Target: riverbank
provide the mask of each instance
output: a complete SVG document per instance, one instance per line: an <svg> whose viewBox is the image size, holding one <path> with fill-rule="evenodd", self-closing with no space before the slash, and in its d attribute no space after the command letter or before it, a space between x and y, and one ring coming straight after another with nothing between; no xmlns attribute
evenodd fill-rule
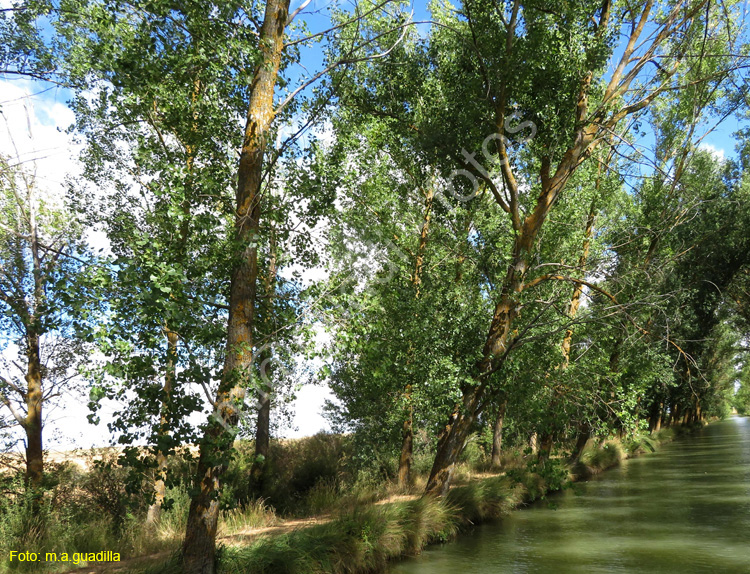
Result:
<svg viewBox="0 0 750 574"><path fill-rule="evenodd" d="M576 481L585 479L620 464L622 460L655 451L678 436L692 431L695 427L665 428L655 435L644 435L623 441L611 440L587 446L578 463L572 467L562 466L553 461L541 469L532 464L514 466L502 474L493 476L469 476L463 484L455 486L443 499L405 495L394 501L361 502L353 501L340 507L320 523L274 533L268 532L249 538L223 539L218 556L220 573L225 574L355 574L383 571L392 560L420 553L427 545L445 542L481 523L498 519L515 509L553 493ZM179 568L173 557L156 564L130 570L141 574L178 574Z"/></svg>
<svg viewBox="0 0 750 574"><path fill-rule="evenodd" d="M272 444L272 466L262 500L249 497L246 477L253 453L252 443L238 442L236 455L227 472L217 537L220 572L346 574L381 570L390 560L417 554L428 545L444 542L480 523L504 516L514 509L616 465L625 458L652 451L687 429L664 429L657 435L589 444L575 466L570 468L557 456L540 466L536 456L510 448L503 456L502 473L491 471L486 451L476 442L471 442L454 474L454 485L447 497L440 499L421 497L432 458L429 451L419 451L415 459L412 488L400 490L391 475L366 473L347 463L357 451L347 436L323 435ZM46 475L49 482L36 512L24 500L22 478L5 477L4 489L11 494L0 502L0 552L6 558L0 565L0 572L95 573L128 572L153 574L178 571L174 557L184 536L189 497L183 485L169 489L170 507L151 525L144 521L148 499L143 492L127 491L127 469L116 465L116 457L101 453L88 453L93 462L85 467L65 461ZM45 563L10 563L7 559L11 550L74 556L107 550L120 555L120 562L86 564L70 560ZM168 471L184 485L191 471L189 457L176 456Z"/></svg>
<svg viewBox="0 0 750 574"><path fill-rule="evenodd" d="M704 574L709 571L727 574L748 574L747 533L750 529L750 492L746 485L750 469L750 418L731 417L706 426L659 449L658 455L637 457L591 480L579 482L571 488L502 518L477 527L450 544L431 546L416 557L398 561L388 569L389 574L452 574L469 571L475 574L510 574L524 572L567 574L594 572L613 574Z"/></svg>

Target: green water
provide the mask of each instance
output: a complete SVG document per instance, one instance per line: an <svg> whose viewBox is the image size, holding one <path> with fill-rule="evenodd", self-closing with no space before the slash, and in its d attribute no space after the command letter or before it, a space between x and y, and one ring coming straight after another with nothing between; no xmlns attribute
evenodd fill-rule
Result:
<svg viewBox="0 0 750 574"><path fill-rule="evenodd" d="M750 418L735 417L711 425L690 436L681 438L654 454L627 461L620 468L609 471L593 480L575 485L573 489L514 513L499 523L480 526L452 543L427 549L421 556L398 563L392 569L392 574L613 573L709 573L713 574L750 573Z"/></svg>

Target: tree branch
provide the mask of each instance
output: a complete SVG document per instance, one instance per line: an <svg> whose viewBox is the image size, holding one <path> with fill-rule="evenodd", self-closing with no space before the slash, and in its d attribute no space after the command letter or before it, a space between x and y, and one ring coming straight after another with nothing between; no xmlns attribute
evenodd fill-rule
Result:
<svg viewBox="0 0 750 574"><path fill-rule="evenodd" d="M27 426L26 425L26 417L23 417L18 411L15 406L6 396L1 390L0 392L0 400L10 411L15 420L23 427ZM0 382L7 383L6 379L0 376Z"/></svg>
<svg viewBox="0 0 750 574"><path fill-rule="evenodd" d="M289 42L284 45L284 49L293 46L297 44L306 42L312 39L324 36L336 30L347 26L361 20L370 14L376 11L394 0L386 0L367 11L355 17L320 32L295 40ZM300 9L298 9L288 18L287 25L297 15ZM302 7L306 6L307 2L302 6Z"/></svg>
<svg viewBox="0 0 750 574"><path fill-rule="evenodd" d="M415 24L410 21L381 34L352 50L352 52L362 48L374 42L378 39L389 33L402 28L402 34L393 45L384 52L370 56L365 56L357 58L345 58L331 64L310 79L299 86L276 108L274 114L278 115L299 93L336 67L360 62L381 59L388 56L401 42L405 36L409 26Z"/></svg>

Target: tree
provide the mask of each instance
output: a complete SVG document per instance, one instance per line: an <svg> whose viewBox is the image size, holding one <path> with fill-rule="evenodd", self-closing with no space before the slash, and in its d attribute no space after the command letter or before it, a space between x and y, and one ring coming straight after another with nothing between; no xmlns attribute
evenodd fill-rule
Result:
<svg viewBox="0 0 750 574"><path fill-rule="evenodd" d="M203 408L201 393L209 394L218 376L214 365L222 358L221 342L225 336L227 245L222 239L231 218L231 188L235 158L232 151L241 143L235 125L244 105L245 83L242 70L252 65L255 36L232 20L241 17L237 4L186 3L163 16L167 5L85 2L62 9L57 27L67 44L66 72L75 84L86 86L73 99L77 132L85 137L84 173L94 190L78 185L79 210L91 225L106 230L113 258L100 279L110 307L92 334L107 361L94 375L94 407L102 397L120 398L125 405L111 425L123 445L146 439L151 451L145 458L142 449L127 448L125 461L139 471L154 468L154 498L147 521L156 521L165 495L167 458L181 444L198 442L199 434L188 421L190 413ZM232 66L216 66L217 61L228 61L232 52Z"/></svg>
<svg viewBox="0 0 750 574"><path fill-rule="evenodd" d="M70 288L86 258L80 226L66 208L38 189L34 175L23 171L6 158L0 158L0 302L3 348L9 350L8 356L17 355L18 360L3 359L3 371L17 373L0 377L0 399L25 434L26 456L26 480L29 487L37 489L41 486L44 472L43 413L45 404L52 402L70 388L72 379L78 374L75 367L84 349L83 344L72 336L71 325L75 309L67 304L66 291Z"/></svg>
<svg viewBox="0 0 750 574"><path fill-rule="evenodd" d="M250 85L244 134L237 173L236 195L226 347L222 376L213 402L216 406L215 415L207 425L201 447L182 554L183 569L188 574L214 572L215 540L218 516L218 494L220 490L220 482L233 439L232 429L237 426L240 409L246 394L254 359L257 282L259 277L258 244L263 203L262 186L267 148L275 120L286 106L308 85L321 77L333 67L345 64L351 59L381 57L387 53L368 55L365 50L375 42L371 37L354 44L347 59L336 61L291 92L279 105L274 104L274 96L282 59L288 56L295 43L284 43L286 30L296 14L289 15L289 0L268 0L258 32L257 61ZM359 21L363 16L357 9L352 19L343 18L341 23L325 33ZM383 6L381 3L363 14L370 14ZM375 38L389 36L386 31Z"/></svg>
<svg viewBox="0 0 750 574"><path fill-rule="evenodd" d="M648 0L639 8L617 13L610 2L577 3L563 8L516 2L504 14L477 3L467 3L458 17L446 16L444 36L456 29L463 31L465 44L472 53L472 73L465 82L453 80L455 85L478 84L487 96L477 94L476 100L484 105L480 117L491 120L497 133L494 140L503 185L494 196L510 219L515 236L505 277L497 288L497 302L480 361L476 365L471 384L465 386L460 404L449 420L426 488L429 493L445 493L455 462L486 399L497 392L498 385L496 376L516 345L515 335L525 293L546 280L573 280L554 274L528 276L538 239L548 217L579 166L631 116L648 108L661 94L678 88L689 59L705 54L703 38L719 39L710 23L716 19L731 26L709 2L679 2L664 7ZM510 146L506 122L515 104L524 118L531 118L541 129L529 144ZM529 182L534 193L525 194L517 176L517 166L534 164L537 176ZM614 73L605 76L605 65L613 51L616 35L623 29L626 34L626 43L614 62ZM655 57L660 61L654 74L646 69ZM710 75L726 79L731 68ZM556 45L575 58L560 57Z"/></svg>
<svg viewBox="0 0 750 574"><path fill-rule="evenodd" d="M225 213L231 214L232 228L227 241L225 274L219 280L228 299L226 340L220 356L224 363L217 390L208 398L215 410L205 426L183 552L185 571L212 571L220 483L247 389L252 387L255 354L260 271L265 265L257 259L262 245L272 244L259 219L269 206L265 184L279 155L270 145L278 124L302 109L296 103L306 89L336 67L363 59L384 57L388 53L375 51L380 44L397 41L405 22L397 13L393 18L396 23L373 37L358 38L350 47L345 58L331 62L312 78L292 77L297 87L289 88L289 79L279 74L299 59L299 46L324 40L346 28L354 30L359 20L387 15L388 1L334 16L337 21L327 30L305 35L305 25L299 26L300 36L285 43L287 28L306 5L289 15L289 3L270 1L264 7L238 2L220 4L188 3L176 8L169 2L134 3L71 2L59 11L58 28L75 56L89 49L97 62L91 75L85 58L73 59L72 76L87 80L111 82L112 88L105 84L92 112L84 112L85 122L102 124L114 103L118 117L113 128L143 122L147 129L133 131L138 153L118 165L134 168L132 175L147 189L154 174L170 173L182 194L173 194L162 188L156 195L162 210L152 224L168 237L167 221L179 221L191 226L193 209L197 218L206 214L205 206L191 201L202 197L198 183L189 175L201 149L215 144L227 154L239 150L240 160L234 175L236 200L227 202ZM166 242L171 257L152 275L155 288L170 295L155 298L156 308L164 309L164 301L173 293L178 302L183 294L179 258L172 257L184 241ZM217 117L214 112L229 100L228 114L246 118L244 134L225 130L227 123L213 123L214 131L202 131ZM97 127L94 160L106 163L117 156L117 144ZM164 381L174 380L175 350L181 336L168 322L163 333L179 336L168 342ZM177 168L170 153L176 138L178 142L176 157L186 158ZM278 103L274 101L277 82L288 89ZM310 124L305 116L293 140ZM154 351L153 328L145 346ZM161 398L168 397L170 383L162 386ZM140 288L135 280L133 303L138 300ZM180 95L173 106L169 101L173 91ZM308 109L313 117L325 105ZM124 241L132 256L133 242ZM197 296L195 292L186 292L187 299ZM216 38L226 38L226 43L215 43ZM160 144L164 154L155 152Z"/></svg>
<svg viewBox="0 0 750 574"><path fill-rule="evenodd" d="M11 5L0 10L0 74L10 79L34 79L60 84L58 53L40 31L40 24L48 13L51 7L47 0L32 0L23 2L15 2Z"/></svg>
<svg viewBox="0 0 750 574"><path fill-rule="evenodd" d="M736 389L733 398L732 404L739 414L744 415L750 414L750 385L749 376L750 368L747 367L748 363L746 363L741 372L739 389Z"/></svg>
<svg viewBox="0 0 750 574"><path fill-rule="evenodd" d="M551 332L544 333L546 324L568 332L557 311L561 288L549 285L555 282L596 291L608 305L622 309L621 324L626 325L635 320L620 300L580 276L569 262L580 258L556 247L569 244L570 232L555 233L549 216L564 217L565 189L571 189L571 213L587 210L590 202L580 198L574 184L594 181L581 172L600 145L614 146L614 159L654 103L656 109L679 109L662 155L660 169L674 165L675 172L665 187L674 190L686 160L683 150L692 148L677 143L684 131L689 142L705 108L716 105L727 82L741 63L721 47L734 29L732 18L721 18L715 28L706 14L707 2L682 2L666 7L648 1L637 10L619 12L607 1L562 8L514 1L502 12L472 1L453 13L449 8L434 7L436 24L425 42L405 43L394 54L394 66L356 66L355 73L342 79L342 101L395 131L402 144L424 163L436 167L442 188L470 196L486 188L496 205L483 204L486 211L500 211L496 230L509 229L510 241L483 244L504 262L505 273L491 271L486 278L495 307L491 326L476 363L463 373L462 398L453 408L440 441L428 491L445 492L453 465L483 411L506 395L516 369L507 363L530 341L544 354L547 372L552 373L561 360L548 360ZM526 374L539 389L555 378ZM616 35L624 29L626 40L621 52L615 51ZM604 75L606 62L615 53L614 74ZM481 139L485 165L467 150L479 149ZM662 219L667 220L670 208L679 209L667 202ZM653 73L648 63L655 57L660 62ZM616 370L616 352L611 352L610 365ZM604 203L614 194L611 188L604 191ZM641 43L644 30L657 30ZM569 323L577 321L569 311L565 320ZM575 251L587 244L577 241Z"/></svg>
<svg viewBox="0 0 750 574"><path fill-rule="evenodd" d="M218 516L218 502L216 498L222 472L222 455L230 449L233 436L224 428L237 426L239 407L243 402L247 384L245 380L252 368L253 356L253 334L256 286L258 276L257 241L261 205L259 196L263 171L263 161L270 129L275 114L273 96L282 56L284 31L289 14L287 2L271 0L267 3L259 40L260 59L253 78L237 180L235 230L234 238L235 244L231 274L226 350L223 374L215 399L220 417L209 422L201 446L196 477L196 488L200 490L192 496L183 551L183 569L188 574L214 572L215 541Z"/></svg>
<svg viewBox="0 0 750 574"><path fill-rule="evenodd" d="M285 157L276 159L264 187L265 204L264 219L260 227L257 317L255 328L256 345L252 388L256 397L257 413L254 430L255 456L250 470L248 494L255 497L264 496L269 469L270 441L274 425L271 420L280 421L288 414L287 405L294 397L294 392L303 379L311 376L305 362L301 357L309 345L310 329L312 323L307 293L315 290L315 283L305 286L301 276L304 271L319 264L321 253L315 239L314 230L318 223L333 208L316 182L318 174L307 165L306 154L315 153L315 137L310 137L308 149L299 149L301 145L287 141Z"/></svg>

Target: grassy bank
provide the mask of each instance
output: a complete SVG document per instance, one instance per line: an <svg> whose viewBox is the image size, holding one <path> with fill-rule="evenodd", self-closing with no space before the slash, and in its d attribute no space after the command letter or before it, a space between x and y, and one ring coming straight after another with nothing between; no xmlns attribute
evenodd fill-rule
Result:
<svg viewBox="0 0 750 574"><path fill-rule="evenodd" d="M518 507L620 463L623 459L651 451L690 429L679 427L623 440L591 441L574 467L567 466L561 458L554 458L543 465L520 452L506 454L502 475L488 473L486 457L469 452L456 473L455 485L444 499L421 497L429 459L417 460L415 484L409 492L399 491L388 474L342 473L342 463L351 454L344 438L328 435L280 444L274 480L267 485L268 499L242 499L247 460L240 453L230 469L226 500L240 500L240 505L222 510L219 532L219 571L223 573L351 574L382 571L390 560L419 553L425 546L446 541L482 522L497 519ZM60 470L39 514L31 515L21 499L6 499L0 521L0 542L5 558L2 570L60 572L74 568L75 564L9 564L6 559L10 550L65 552L98 552L104 549L120 552L122 559L151 555L144 563L126 563L130 571L148 574L179 572L174 556L184 530L188 499L184 489L172 489L173 506L158 523L147 528L143 523L143 493L128 493L122 469L105 462L87 472L69 468ZM176 461L174 472L189 472L189 461ZM301 517L317 516L314 522Z"/></svg>
<svg viewBox="0 0 750 574"><path fill-rule="evenodd" d="M578 464L570 468L554 462L550 466L566 471L565 480L552 484L545 479L545 471L534 472L533 466L517 459L505 475L486 477L464 474L462 484L452 488L445 498L422 497L382 504L360 503L341 505L328 522L278 535L263 536L246 545L224 544L219 554L219 571L223 574L357 574L383 571L391 560L420 553L427 545L444 542L480 523L498 519L522 505L541 498L577 480L594 475L620 464L624 459L655 451L659 446L693 429L678 427L663 430L653 435L642 435L625 440L609 440L587 446ZM145 569L137 570L142 574L177 574L179 570L173 558ZM555 473L547 471L554 480Z"/></svg>
<svg viewBox="0 0 750 574"><path fill-rule="evenodd" d="M261 536L253 543L246 545L224 545L219 552L220 573L295 574L360 573L382 571L390 560L419 553L428 544L445 542L475 524L504 515L527 499L527 490L509 478L503 476L483 479L453 488L444 499L422 497L381 504L358 504L336 511L328 522L278 535ZM150 574L180 572L177 564L172 558L137 571Z"/></svg>

